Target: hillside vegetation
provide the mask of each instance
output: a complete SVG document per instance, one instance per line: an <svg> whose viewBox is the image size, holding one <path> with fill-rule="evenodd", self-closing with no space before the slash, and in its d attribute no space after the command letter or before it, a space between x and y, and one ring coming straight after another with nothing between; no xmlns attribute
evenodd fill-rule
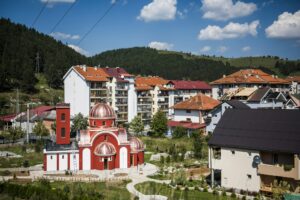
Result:
<svg viewBox="0 0 300 200"><path fill-rule="evenodd" d="M143 47L137 47L112 50L101 53L91 57L87 57L78 53L61 42L49 36L27 27L23 25L14 23L7 19L1 18L0 23L0 92L11 92L18 88L23 92L27 94L40 94L40 89L35 87L40 80L35 75L37 71L37 63L39 63L39 73L43 79L45 84L50 88L62 88L63 83L62 80L63 76L71 66L79 64L97 65L115 67L123 67L130 73L137 75L156 75L161 76L167 79L183 79L212 81L219 78L224 74L229 74L243 68L259 68L268 73L284 76L292 74L299 74L300 70L300 65L298 61L287 61L275 56L252 57L236 58L227 58L204 55L200 56L187 53L171 51L159 51L154 49ZM37 52L39 56L37 60Z"/></svg>

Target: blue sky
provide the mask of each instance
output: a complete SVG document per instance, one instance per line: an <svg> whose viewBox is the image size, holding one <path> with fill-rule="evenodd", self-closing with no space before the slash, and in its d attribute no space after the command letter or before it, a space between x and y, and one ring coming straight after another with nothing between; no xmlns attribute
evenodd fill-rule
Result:
<svg viewBox="0 0 300 200"><path fill-rule="evenodd" d="M33 27L39 31L52 36L82 53L90 56L107 50L139 46L149 46L153 48L187 52L198 54L215 55L229 57L273 55L291 59L300 59L300 0L278 0L256 1L243 0L239 1L229 0L101 0L0 0L0 16L11 19L12 21L32 27L34 20L45 4L47 5ZM112 9L83 40L81 39L112 4ZM68 9L76 1L76 3L52 33L51 30Z"/></svg>

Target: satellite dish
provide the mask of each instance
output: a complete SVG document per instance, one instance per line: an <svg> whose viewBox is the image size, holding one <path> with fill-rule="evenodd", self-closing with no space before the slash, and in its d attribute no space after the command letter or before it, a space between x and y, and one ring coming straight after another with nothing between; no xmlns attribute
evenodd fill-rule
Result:
<svg viewBox="0 0 300 200"><path fill-rule="evenodd" d="M259 165L261 163L261 159L259 155L255 155L257 156L254 156L253 161L256 165Z"/></svg>

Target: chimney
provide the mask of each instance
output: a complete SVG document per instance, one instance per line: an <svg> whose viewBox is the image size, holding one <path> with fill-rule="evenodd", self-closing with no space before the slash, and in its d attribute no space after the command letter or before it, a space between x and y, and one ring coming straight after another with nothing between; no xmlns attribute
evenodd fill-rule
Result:
<svg viewBox="0 0 300 200"><path fill-rule="evenodd" d="M86 65L83 65L82 67L84 72L85 71L86 73Z"/></svg>
<svg viewBox="0 0 300 200"><path fill-rule="evenodd" d="M226 78L226 75L224 73L223 78Z"/></svg>
<svg viewBox="0 0 300 200"><path fill-rule="evenodd" d="M97 70L97 66L94 66L94 70Z"/></svg>
<svg viewBox="0 0 300 200"><path fill-rule="evenodd" d="M56 143L59 144L70 144L70 104L64 103L60 103L56 105Z"/></svg>
<svg viewBox="0 0 300 200"><path fill-rule="evenodd" d="M272 74L272 78L275 78L274 74L273 76Z"/></svg>

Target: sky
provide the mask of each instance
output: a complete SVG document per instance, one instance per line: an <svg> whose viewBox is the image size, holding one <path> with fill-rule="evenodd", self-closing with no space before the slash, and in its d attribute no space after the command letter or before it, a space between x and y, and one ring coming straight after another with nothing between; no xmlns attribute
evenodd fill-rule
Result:
<svg viewBox="0 0 300 200"><path fill-rule="evenodd" d="M258 56L271 55L291 59L300 59L300 0L294 0L243 0L239 1L233 0L0 0L0 17L9 18L14 22L24 24L63 42L84 55L91 56L108 50L140 46L147 46L152 48L188 52L199 55L203 54L230 57Z"/></svg>

